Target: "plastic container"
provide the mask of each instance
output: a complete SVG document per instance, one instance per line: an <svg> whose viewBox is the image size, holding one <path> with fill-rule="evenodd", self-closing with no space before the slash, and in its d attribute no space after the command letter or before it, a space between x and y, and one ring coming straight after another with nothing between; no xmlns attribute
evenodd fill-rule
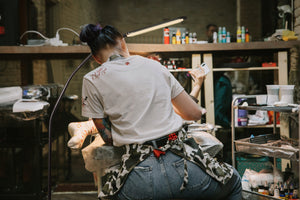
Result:
<svg viewBox="0 0 300 200"><path fill-rule="evenodd" d="M237 109L237 122L236 126L240 127L241 126L247 126L248 124L248 111L246 110L241 109ZM243 99L238 99L237 103L239 104L237 105L241 105L248 99L245 99L241 98Z"/></svg>
<svg viewBox="0 0 300 200"><path fill-rule="evenodd" d="M280 85L280 97L281 95L280 102L281 102L289 104L293 104L294 102L294 85Z"/></svg>
<svg viewBox="0 0 300 200"><path fill-rule="evenodd" d="M256 95L256 104L259 105L266 105L267 103L267 95Z"/></svg>
<svg viewBox="0 0 300 200"><path fill-rule="evenodd" d="M267 89L267 105L273 106L275 102L279 102L279 90L280 86L278 85L266 85Z"/></svg>

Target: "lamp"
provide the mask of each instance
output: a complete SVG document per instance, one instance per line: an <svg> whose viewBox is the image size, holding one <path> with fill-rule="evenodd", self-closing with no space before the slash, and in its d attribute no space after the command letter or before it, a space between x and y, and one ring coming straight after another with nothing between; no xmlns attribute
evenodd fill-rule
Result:
<svg viewBox="0 0 300 200"><path fill-rule="evenodd" d="M183 16L161 23L156 25L150 26L140 29L134 31L128 32L122 36L126 37L132 37L146 33L162 28L167 27L172 25L177 24L184 21L186 18L187 17Z"/></svg>
<svg viewBox="0 0 300 200"><path fill-rule="evenodd" d="M64 94L71 80L76 73L92 56L92 54L89 54L82 62L73 72L68 79L54 106L49 119L48 136L48 200L51 200L51 160L52 154L51 156L52 149L51 134L52 128L52 120L55 113L57 109L58 105ZM139 30L129 32L123 35L124 38L129 37L133 37L142 34L159 29L165 27L180 23L186 19L186 17L179 17L172 20L167 21L159 24L143 28L144 29L137 29Z"/></svg>

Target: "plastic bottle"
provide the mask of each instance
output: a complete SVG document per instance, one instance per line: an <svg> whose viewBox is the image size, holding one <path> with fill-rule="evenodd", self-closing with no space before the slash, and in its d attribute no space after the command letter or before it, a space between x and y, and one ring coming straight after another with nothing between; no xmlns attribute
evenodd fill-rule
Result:
<svg viewBox="0 0 300 200"><path fill-rule="evenodd" d="M278 185L275 185L274 192L274 197L279 198L280 194L279 193Z"/></svg>
<svg viewBox="0 0 300 200"><path fill-rule="evenodd" d="M189 43L192 44L193 42L193 34L191 33L189 33Z"/></svg>
<svg viewBox="0 0 300 200"><path fill-rule="evenodd" d="M193 43L196 43L197 41L197 35L195 31L193 34Z"/></svg>
<svg viewBox="0 0 300 200"><path fill-rule="evenodd" d="M248 124L248 111L243 109L237 109L237 126L247 126ZM238 99L238 105L242 105L245 101L246 102L247 99Z"/></svg>
<svg viewBox="0 0 300 200"><path fill-rule="evenodd" d="M264 189L263 194L268 195L269 195L269 186L267 181L265 181L265 183L263 187Z"/></svg>
<svg viewBox="0 0 300 200"><path fill-rule="evenodd" d="M237 43L241 43L241 30L240 26L238 26L237 33Z"/></svg>
<svg viewBox="0 0 300 200"><path fill-rule="evenodd" d="M293 191L293 198L295 199L299 198L298 193L298 189L295 188Z"/></svg>
<svg viewBox="0 0 300 200"><path fill-rule="evenodd" d="M230 43L231 42L230 33L231 32L227 32L226 37L226 43Z"/></svg>
<svg viewBox="0 0 300 200"><path fill-rule="evenodd" d="M258 188L258 193L263 194L264 192L264 186L263 185L259 185Z"/></svg>
<svg viewBox="0 0 300 200"><path fill-rule="evenodd" d="M248 28L246 28L245 35L245 42L250 42L250 37L249 33Z"/></svg>
<svg viewBox="0 0 300 200"><path fill-rule="evenodd" d="M167 27L165 28L164 29L164 44L169 44L170 43L170 39L169 28Z"/></svg>
<svg viewBox="0 0 300 200"><path fill-rule="evenodd" d="M181 34L180 29L177 29L176 36L176 44L181 44Z"/></svg>
<svg viewBox="0 0 300 200"><path fill-rule="evenodd" d="M226 43L226 29L224 26L222 29L222 43Z"/></svg>
<svg viewBox="0 0 300 200"><path fill-rule="evenodd" d="M186 38L185 33L182 33L181 42L181 44L186 44Z"/></svg>
<svg viewBox="0 0 300 200"><path fill-rule="evenodd" d="M218 39L218 35L217 32L214 32L213 35L213 43L217 43Z"/></svg>
<svg viewBox="0 0 300 200"><path fill-rule="evenodd" d="M218 30L218 43L222 43L222 27L219 27Z"/></svg>
<svg viewBox="0 0 300 200"><path fill-rule="evenodd" d="M0 35L4 35L5 34L5 30L4 21L2 13L0 13Z"/></svg>
<svg viewBox="0 0 300 200"><path fill-rule="evenodd" d="M172 37L172 44L176 44L176 36L174 31L173 30Z"/></svg>
<svg viewBox="0 0 300 200"><path fill-rule="evenodd" d="M294 186L292 182L289 187L289 199L292 199L293 197Z"/></svg>
<svg viewBox="0 0 300 200"><path fill-rule="evenodd" d="M241 42L244 43L245 41L245 28L246 27L242 26L241 31Z"/></svg>
<svg viewBox="0 0 300 200"><path fill-rule="evenodd" d="M185 36L186 38L185 39L187 45L189 42L189 33L187 31L185 35L187 36Z"/></svg>

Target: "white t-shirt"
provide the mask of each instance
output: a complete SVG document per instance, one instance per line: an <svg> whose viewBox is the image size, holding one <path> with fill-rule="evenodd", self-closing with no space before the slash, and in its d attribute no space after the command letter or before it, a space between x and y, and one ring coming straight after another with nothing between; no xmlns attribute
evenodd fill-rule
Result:
<svg viewBox="0 0 300 200"><path fill-rule="evenodd" d="M99 67L84 76L82 90L82 115L91 118L104 118L108 116L112 124L112 134L114 145L119 146L126 144L136 143L141 144L146 141L155 139L179 130L182 125L182 118L174 112L172 105L171 100L181 93L184 89L169 71L163 66L159 62L139 56L131 56L127 58L122 58L115 60L106 62Z"/></svg>

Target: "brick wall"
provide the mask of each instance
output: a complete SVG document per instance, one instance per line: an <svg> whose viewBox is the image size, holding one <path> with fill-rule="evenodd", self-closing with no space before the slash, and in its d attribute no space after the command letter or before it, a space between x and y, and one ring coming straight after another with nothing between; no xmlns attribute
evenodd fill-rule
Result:
<svg viewBox="0 0 300 200"><path fill-rule="evenodd" d="M241 19L241 26L243 26L248 29L251 35L253 41L261 40L262 32L261 33L262 28L261 9L261 0L250 0L252 1L241 0L241 7L240 11Z"/></svg>
<svg viewBox="0 0 300 200"><path fill-rule="evenodd" d="M294 29L295 33L299 35L300 33L300 0L294 0Z"/></svg>
<svg viewBox="0 0 300 200"><path fill-rule="evenodd" d="M0 61L0 87L19 86L21 85L21 74L20 72L21 70L19 61Z"/></svg>
<svg viewBox="0 0 300 200"><path fill-rule="evenodd" d="M134 30L158 23L159 23L167 19L175 18L181 16L187 16L187 20L181 24L175 25L175 27L185 27L191 32L196 32L197 34L198 40L206 40L206 36L205 33L207 24L213 23L219 26L225 26L231 32L235 31L236 25L236 0L229 0L225 1L217 0L204 1L194 0L185 1L179 0L155 0L149 1L145 0L137 1L138 0L132 1L113 0L109 1L101 1L101 6L98 8L101 15L101 23L106 24L111 24L119 28L121 32L126 32ZM162 30L158 30L153 32L132 38L128 38L126 42L136 42L134 43L149 42L162 43Z"/></svg>

